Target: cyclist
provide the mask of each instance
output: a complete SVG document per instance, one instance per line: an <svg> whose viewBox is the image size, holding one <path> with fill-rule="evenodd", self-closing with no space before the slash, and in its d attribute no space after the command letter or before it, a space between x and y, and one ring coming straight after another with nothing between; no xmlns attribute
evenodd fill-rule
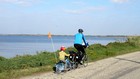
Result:
<svg viewBox="0 0 140 79"><path fill-rule="evenodd" d="M78 33L76 34L75 35L74 42L74 46L77 50L79 53L79 55L81 51L82 54L81 55L80 62L82 60L84 55L86 54L85 51L84 47L83 46L82 44L83 42L86 47L87 45L84 34L83 33L83 29L78 29ZM81 62L80 64L82 64Z"/></svg>
<svg viewBox="0 0 140 79"><path fill-rule="evenodd" d="M68 54L65 52L64 52L66 48L63 46L61 46L60 51L58 54L59 54L59 59L61 63L62 61L65 65L64 66L66 70L67 65L71 64L69 62L69 61L66 62L65 56L70 56L70 54Z"/></svg>

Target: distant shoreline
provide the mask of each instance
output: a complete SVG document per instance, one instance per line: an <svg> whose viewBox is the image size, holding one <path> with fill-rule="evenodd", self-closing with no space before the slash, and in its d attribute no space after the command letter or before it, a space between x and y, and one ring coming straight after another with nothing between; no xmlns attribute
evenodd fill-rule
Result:
<svg viewBox="0 0 140 79"><path fill-rule="evenodd" d="M0 36L49 36L46 34L0 34ZM89 36L102 37L122 37L135 36L140 36L138 35L86 35L84 36ZM72 35L51 35L54 36L74 36Z"/></svg>

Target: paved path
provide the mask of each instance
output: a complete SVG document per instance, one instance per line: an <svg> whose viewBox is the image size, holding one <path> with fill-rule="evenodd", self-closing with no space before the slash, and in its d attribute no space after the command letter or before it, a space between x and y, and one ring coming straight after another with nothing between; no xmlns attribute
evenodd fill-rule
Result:
<svg viewBox="0 0 140 79"><path fill-rule="evenodd" d="M69 71L65 73L57 74L55 74L52 72L36 75L25 77L20 79L140 79L140 51L138 52L136 52L124 55L113 57L101 60L96 62L90 63L87 67L83 67L73 70Z"/></svg>

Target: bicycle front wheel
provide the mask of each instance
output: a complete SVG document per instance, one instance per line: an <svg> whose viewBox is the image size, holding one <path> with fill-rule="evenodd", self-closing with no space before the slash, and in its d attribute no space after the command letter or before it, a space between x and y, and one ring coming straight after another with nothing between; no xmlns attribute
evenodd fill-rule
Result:
<svg viewBox="0 0 140 79"><path fill-rule="evenodd" d="M84 67L86 67L88 64L88 57L89 56L85 55L83 62Z"/></svg>

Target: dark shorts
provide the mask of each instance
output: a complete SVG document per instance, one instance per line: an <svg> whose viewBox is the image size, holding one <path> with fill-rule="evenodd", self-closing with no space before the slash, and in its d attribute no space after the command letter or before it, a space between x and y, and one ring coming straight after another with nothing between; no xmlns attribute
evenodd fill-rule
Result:
<svg viewBox="0 0 140 79"><path fill-rule="evenodd" d="M80 54L80 52L82 52L81 56L83 57L85 53L85 51L83 45L79 44L74 44L74 46Z"/></svg>

